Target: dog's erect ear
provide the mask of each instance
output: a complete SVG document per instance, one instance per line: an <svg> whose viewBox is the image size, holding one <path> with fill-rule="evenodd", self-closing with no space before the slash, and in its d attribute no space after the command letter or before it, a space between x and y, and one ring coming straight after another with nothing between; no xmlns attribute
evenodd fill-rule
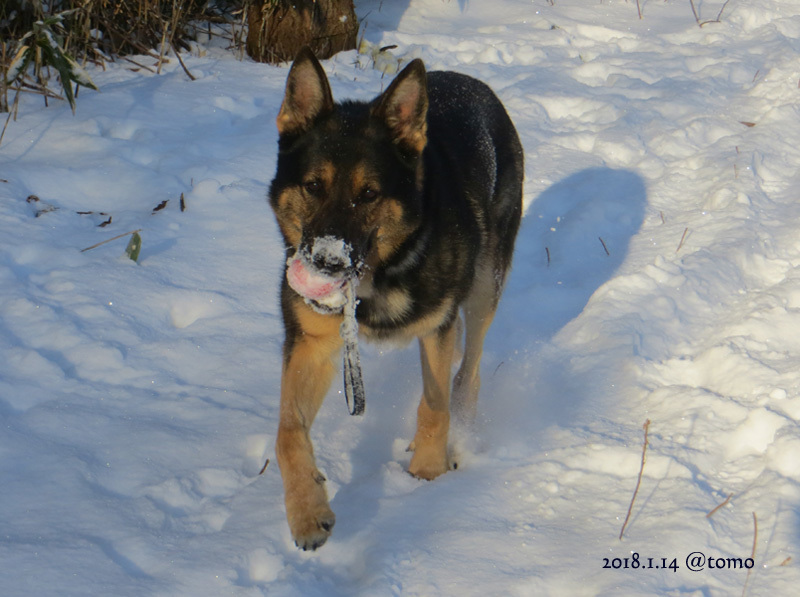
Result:
<svg viewBox="0 0 800 597"><path fill-rule="evenodd" d="M419 59L415 59L397 76L387 90L377 98L373 114L384 121L392 132L395 142L420 154L427 143L427 112L428 106L427 83L427 76L423 62Z"/></svg>
<svg viewBox="0 0 800 597"><path fill-rule="evenodd" d="M311 50L306 46L301 49L292 65L287 80L284 99L276 121L279 135L299 133L307 129L317 117L331 111L333 107L333 100L329 84L324 71Z"/></svg>

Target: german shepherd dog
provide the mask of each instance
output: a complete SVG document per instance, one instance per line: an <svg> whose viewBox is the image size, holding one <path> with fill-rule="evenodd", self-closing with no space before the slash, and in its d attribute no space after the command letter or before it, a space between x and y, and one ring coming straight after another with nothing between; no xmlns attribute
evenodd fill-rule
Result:
<svg viewBox="0 0 800 597"><path fill-rule="evenodd" d="M501 102L484 83L455 72L427 72L421 60L413 60L376 99L370 102L349 101L334 103L326 75L311 51L305 48L291 66L277 122L279 132L277 170L268 195L285 244L287 260L281 287L281 305L285 331L276 454L283 481L287 519L295 543L304 550L320 548L330 535L335 522L321 474L316 467L309 430L334 376L334 357L340 353L345 285L352 284L356 291L358 332L370 340L419 341L423 387L408 472L429 481L449 470L448 433L450 422L451 370L462 328L464 332L463 358L452 382L453 416L473 420L480 383L479 370L484 338L493 318L510 265L522 207L523 151L515 129Z"/></svg>

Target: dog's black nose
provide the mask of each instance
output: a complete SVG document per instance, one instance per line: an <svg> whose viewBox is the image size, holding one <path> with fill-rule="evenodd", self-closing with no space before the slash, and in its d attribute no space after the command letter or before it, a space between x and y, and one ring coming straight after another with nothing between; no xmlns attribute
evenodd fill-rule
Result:
<svg viewBox="0 0 800 597"><path fill-rule="evenodd" d="M354 269L353 248L351 244L338 237L327 235L315 238L311 241L306 243L301 253L312 268L321 274L333 277L348 277Z"/></svg>
<svg viewBox="0 0 800 597"><path fill-rule="evenodd" d="M351 266L350 259L344 256L332 255L323 253L321 254L312 254L312 264L320 272L330 276L340 276L345 274Z"/></svg>

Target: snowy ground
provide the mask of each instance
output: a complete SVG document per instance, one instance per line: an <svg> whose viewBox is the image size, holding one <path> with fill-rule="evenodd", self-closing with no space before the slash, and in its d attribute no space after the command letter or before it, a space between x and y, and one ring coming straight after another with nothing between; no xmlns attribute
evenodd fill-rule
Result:
<svg viewBox="0 0 800 597"><path fill-rule="evenodd" d="M277 230L264 197L274 169L277 113L287 69L243 62L212 46L184 59L197 80L191 82L173 58L160 77L119 62L91 75L103 92L81 91L75 118L64 103L44 109L40 97L26 97L0 148L0 584L8 596L427 595L792 595L800 582L800 275L800 107L800 0L731 0L718 22L698 28L687 1L644 0L642 21L633 2L618 0L357 2L367 41L407 58L421 55L430 69L453 69L479 77L494 86L516 123L526 150L526 212L512 276L487 344L478 435L455 437L460 468L428 484L404 473L420 385L416 351L363 347L368 403L364 419L349 418L337 384L312 430L338 522L332 538L318 553L302 553L293 546L286 526L279 472L273 463L259 476L265 458L274 459L282 330L276 301L282 256ZM372 98L389 81L352 51L325 63L336 97ZM755 548L754 568L688 570L687 555L747 559ZM139 227L144 241L139 265L124 257L125 238L82 253L79 249ZM651 420L644 476L622 542L618 538L638 477L646 419ZM724 2L695 0L702 19L715 19ZM31 194L59 209L35 218ZM635 555L640 567L613 570L614 559Z"/></svg>

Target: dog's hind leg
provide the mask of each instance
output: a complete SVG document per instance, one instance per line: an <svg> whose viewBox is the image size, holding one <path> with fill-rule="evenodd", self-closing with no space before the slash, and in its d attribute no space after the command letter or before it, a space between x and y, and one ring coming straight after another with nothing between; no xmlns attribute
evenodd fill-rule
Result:
<svg viewBox="0 0 800 597"><path fill-rule="evenodd" d="M335 370L331 357L340 349L342 342L338 332L339 318L316 314L302 306L298 322L301 330L313 330L314 334L300 330L287 339L284 349L284 361L281 386L280 417L276 446L276 454L284 486L287 518L294 541L301 549L316 549L326 542L335 523L335 516L329 505L324 483L325 479L316 466L309 430L329 387Z"/></svg>
<svg viewBox="0 0 800 597"><path fill-rule="evenodd" d="M423 379L423 395L417 411L417 431L410 447L414 452L409 467L409 472L416 477L430 480L446 472L449 468L447 448L450 418L449 408L451 371L456 333L455 321L447 326L419 339Z"/></svg>
<svg viewBox="0 0 800 597"><path fill-rule="evenodd" d="M459 368L454 378L452 395L454 416L459 423L466 426L473 425L477 412L477 403L480 386L480 366L485 336L493 320L502 287L502 279L496 279L503 274L495 272L493 267L484 261L479 267L469 296L462 306L464 314L465 336L464 355Z"/></svg>

